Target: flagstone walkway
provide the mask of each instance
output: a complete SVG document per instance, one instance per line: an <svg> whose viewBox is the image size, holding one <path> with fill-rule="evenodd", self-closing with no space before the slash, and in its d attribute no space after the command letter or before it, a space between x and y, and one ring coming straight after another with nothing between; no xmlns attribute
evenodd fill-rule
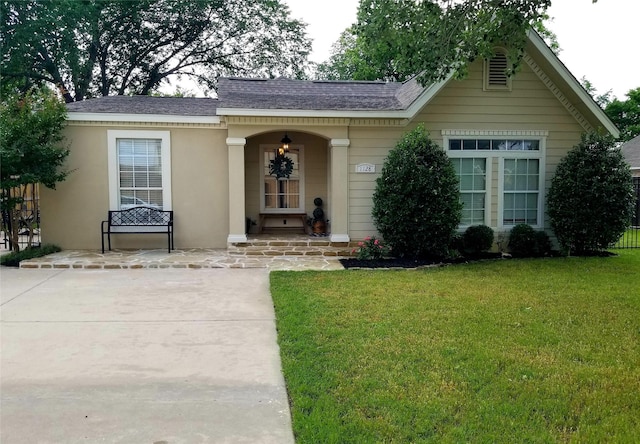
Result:
<svg viewBox="0 0 640 444"><path fill-rule="evenodd" d="M178 268L189 269L214 268L266 268L272 270L340 270L344 268L339 261L340 257L320 256L292 256L285 255L269 257L265 256L246 256L229 254L227 249L191 249L175 250L169 253L164 249L152 250L114 250L103 254L98 250L66 250L43 257L21 262L20 268L27 269L154 269Z"/></svg>

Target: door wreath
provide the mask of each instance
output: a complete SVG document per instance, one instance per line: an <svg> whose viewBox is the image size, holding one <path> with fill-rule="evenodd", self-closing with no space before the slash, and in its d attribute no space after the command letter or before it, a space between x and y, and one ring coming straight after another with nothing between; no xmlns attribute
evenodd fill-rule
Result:
<svg viewBox="0 0 640 444"><path fill-rule="evenodd" d="M292 159L288 157L284 156L276 156L274 160L270 160L269 170L269 174L273 175L278 179L285 178L289 178L293 171L294 163Z"/></svg>

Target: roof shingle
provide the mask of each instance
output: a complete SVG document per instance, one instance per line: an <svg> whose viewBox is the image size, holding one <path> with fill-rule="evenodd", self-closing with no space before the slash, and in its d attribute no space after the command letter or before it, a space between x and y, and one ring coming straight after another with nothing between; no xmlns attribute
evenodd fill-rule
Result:
<svg viewBox="0 0 640 444"><path fill-rule="evenodd" d="M423 89L414 79L404 83L372 81L305 81L282 78L271 79L221 78L219 82L219 99L221 108L313 110L404 110L419 96Z"/></svg>
<svg viewBox="0 0 640 444"><path fill-rule="evenodd" d="M209 98L173 97L133 96L110 96L80 101L67 104L67 109L70 112L143 114L170 115L185 116L216 116L216 112L218 100Z"/></svg>
<svg viewBox="0 0 640 444"><path fill-rule="evenodd" d="M631 166L633 168L640 168L640 135L626 142L621 146L621 150L626 160Z"/></svg>

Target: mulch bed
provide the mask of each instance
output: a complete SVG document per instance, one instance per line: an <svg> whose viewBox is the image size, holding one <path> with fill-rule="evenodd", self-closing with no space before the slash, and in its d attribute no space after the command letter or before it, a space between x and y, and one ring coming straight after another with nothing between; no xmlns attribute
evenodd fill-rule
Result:
<svg viewBox="0 0 640 444"><path fill-rule="evenodd" d="M410 269L431 267L473 262L483 260L512 259L512 255L490 252L463 256L451 259L435 258L412 259L402 258L388 258L377 260L362 260L355 258L351 258L339 259L345 269ZM609 251L588 251L578 255L581 257L604 257L617 256L617 254ZM562 255L557 251L553 251L546 257L559 257Z"/></svg>
<svg viewBox="0 0 640 444"><path fill-rule="evenodd" d="M465 263L473 261L492 259L499 259L503 257L501 253L482 253L477 255L454 258L450 259L436 258L408 259L410 258L388 258L377 260L362 260L354 258L339 259L345 269L372 269L376 268L391 269L402 269L421 268L439 266L450 264Z"/></svg>

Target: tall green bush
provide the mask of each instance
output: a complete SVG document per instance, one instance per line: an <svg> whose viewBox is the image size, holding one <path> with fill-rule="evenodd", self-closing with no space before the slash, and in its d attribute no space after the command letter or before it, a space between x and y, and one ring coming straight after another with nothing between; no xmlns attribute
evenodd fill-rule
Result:
<svg viewBox="0 0 640 444"><path fill-rule="evenodd" d="M580 253L605 249L623 234L632 217L634 200L631 173L619 149L615 148L613 138L593 133L584 134L580 143L571 150L559 164L548 194L548 212L553 229L560 245L568 253Z"/></svg>
<svg viewBox="0 0 640 444"><path fill-rule="evenodd" d="M397 256L414 258L434 256L445 256L460 221L462 204L460 203L458 181L452 164L443 149L431 140L423 126L419 126L414 130L406 134L400 142L389 153L377 182L373 198L373 217L377 229L392 249L392 253Z"/></svg>

